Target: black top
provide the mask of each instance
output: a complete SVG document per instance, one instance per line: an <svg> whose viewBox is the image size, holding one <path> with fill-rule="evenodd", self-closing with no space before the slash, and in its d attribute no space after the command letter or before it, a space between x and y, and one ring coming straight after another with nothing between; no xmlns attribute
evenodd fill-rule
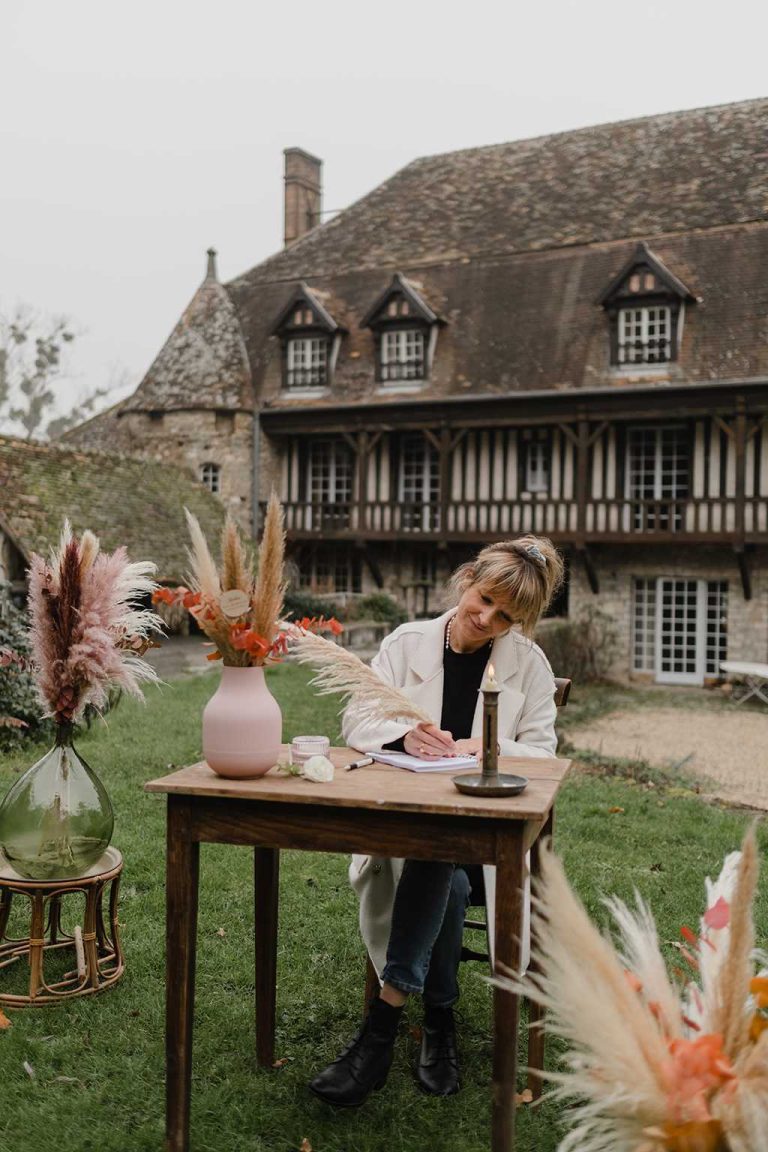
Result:
<svg viewBox="0 0 768 1152"><path fill-rule="evenodd" d="M492 648L492 641L476 651L467 653L457 653L447 647L444 652L444 682L440 728L451 732L454 740L470 738L478 693ZM404 737L383 745L385 749L404 752Z"/></svg>
<svg viewBox="0 0 768 1152"><path fill-rule="evenodd" d="M472 724L477 703L478 694L492 646L491 641L476 651L467 653L458 653L446 647L444 654L444 678L442 707L440 728L451 732L454 740L465 739L471 736Z"/></svg>

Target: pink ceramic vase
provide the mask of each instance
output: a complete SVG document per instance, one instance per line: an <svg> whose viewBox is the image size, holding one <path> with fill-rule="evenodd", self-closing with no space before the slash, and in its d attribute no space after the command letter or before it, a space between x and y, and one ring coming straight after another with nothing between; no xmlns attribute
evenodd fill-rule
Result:
<svg viewBox="0 0 768 1152"><path fill-rule="evenodd" d="M219 775L232 778L245 778L261 776L278 762L282 735L282 717L279 705L269 690L262 667L225 667L218 689L205 707L202 724L203 754L210 767Z"/></svg>

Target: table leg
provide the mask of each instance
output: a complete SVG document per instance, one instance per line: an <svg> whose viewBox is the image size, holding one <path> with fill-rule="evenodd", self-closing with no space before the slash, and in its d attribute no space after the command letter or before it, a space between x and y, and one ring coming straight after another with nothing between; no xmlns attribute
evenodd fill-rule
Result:
<svg viewBox="0 0 768 1152"><path fill-rule="evenodd" d="M199 859L199 843L192 840L192 804L188 797L169 795L167 821L166 930L166 1152L188 1152L189 1138L196 943Z"/></svg>
<svg viewBox="0 0 768 1152"><path fill-rule="evenodd" d="M735 705L740 705L746 701L748 701L754 693L749 677L748 679L747 677L744 685L738 696L733 697Z"/></svg>
<svg viewBox="0 0 768 1152"><path fill-rule="evenodd" d="M523 842L524 824L515 822L514 827L498 833L496 856L496 877L495 944L496 948L495 969L500 975L517 973L520 963L523 914L523 891L525 858ZM517 995L494 987L493 998L493 1086L491 1151L496 1152L513 1152L514 1144L519 999Z"/></svg>
<svg viewBox="0 0 768 1152"><path fill-rule="evenodd" d="M528 1000L529 1029L528 1034L528 1062L529 1072L527 1085L534 1100L540 1097L542 1090L542 1077L536 1073L543 1071L545 1051L544 1012L540 1004ZM552 809L543 826L540 835L531 847L531 874L532 884L540 876L540 857L542 842L547 838L551 839L554 833L554 809ZM535 958L535 938L532 938L532 958L529 971L534 972L540 970Z"/></svg>
<svg viewBox="0 0 768 1152"><path fill-rule="evenodd" d="M261 1067L271 1067L274 1063L274 1047L276 1004L276 982L279 876L279 849L256 847L254 851L255 949L255 1003L257 1064Z"/></svg>

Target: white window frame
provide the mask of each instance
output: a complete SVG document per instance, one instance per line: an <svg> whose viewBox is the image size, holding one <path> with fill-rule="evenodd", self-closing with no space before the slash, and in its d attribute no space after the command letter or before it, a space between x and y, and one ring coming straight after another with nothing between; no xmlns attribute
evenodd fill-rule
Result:
<svg viewBox="0 0 768 1152"><path fill-rule="evenodd" d="M427 349L424 330L415 327L387 329L382 331L380 346L380 379L385 384L398 384L404 382L420 382L426 378L426 365Z"/></svg>
<svg viewBox="0 0 768 1152"><path fill-rule="evenodd" d="M321 527L329 520L329 526L345 527L349 525L354 497L354 460L349 446L342 440L331 438L310 440L307 469L307 486L308 504L307 517L308 527L312 527L312 516L316 516L320 522L316 527ZM344 505L336 516L328 510L337 504Z"/></svg>
<svg viewBox="0 0 768 1152"><path fill-rule="evenodd" d="M205 485L213 494L218 495L221 491L221 466L213 462L205 462L201 468L201 483Z"/></svg>
<svg viewBox="0 0 768 1152"><path fill-rule="evenodd" d="M550 486L550 446L548 441L542 440L532 440L525 443L525 464L524 491L532 493L548 493Z"/></svg>
<svg viewBox="0 0 768 1152"><path fill-rule="evenodd" d="M401 506L402 530L421 531L435 531L439 526L439 457L433 445L424 437L418 435L404 436L402 441L398 483L398 498Z"/></svg>
<svg viewBox="0 0 768 1152"><path fill-rule="evenodd" d="M625 500L639 503L633 508L632 529L643 531L665 530L670 532L683 528L683 510L677 505L670 511L660 507L657 523L655 511L646 511L641 504L646 501L668 501L672 504L689 498L692 466L689 429L684 425L669 424L665 425L632 425L627 432L627 442L625 484ZM647 452L648 445L652 445L652 454Z"/></svg>
<svg viewBox="0 0 768 1152"><path fill-rule="evenodd" d="M657 683L701 685L707 676L718 676L720 663L727 657L728 581L670 576L634 579L632 594L632 672L652 673ZM673 632L672 627L676 620L680 623L680 607L684 611L693 606L693 615ZM676 664L683 663L694 667L674 668ZM689 649L693 643L693 660Z"/></svg>
<svg viewBox="0 0 768 1152"><path fill-rule="evenodd" d="M672 310L669 305L634 305L619 309L617 320L617 362L619 366L632 365L649 365L669 363L672 359L673 345ZM659 342L663 347L651 348L652 342Z"/></svg>
<svg viewBox="0 0 768 1152"><path fill-rule="evenodd" d="M325 388L328 384L329 364L328 337L313 335L311 336L292 336L288 338L286 346L286 387L290 390Z"/></svg>
<svg viewBox="0 0 768 1152"><path fill-rule="evenodd" d="M635 578L633 582L631 611L632 615L632 671L642 673L655 673L656 631L656 580L652 578Z"/></svg>

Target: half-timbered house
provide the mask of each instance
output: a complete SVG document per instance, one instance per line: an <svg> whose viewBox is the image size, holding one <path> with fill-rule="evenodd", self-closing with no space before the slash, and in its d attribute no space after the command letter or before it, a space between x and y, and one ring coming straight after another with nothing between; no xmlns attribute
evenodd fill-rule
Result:
<svg viewBox="0 0 768 1152"><path fill-rule="evenodd" d="M530 531L549 535L568 554L569 582L558 609L576 615L589 602L604 608L616 624L615 672L668 682L697 683L716 676L725 657L766 661L768 649L768 99L638 120L417 160L325 224L321 219L320 162L296 148L286 151L285 250L224 286L218 283L212 255L206 279L135 395L69 436L81 443L109 441L188 465L257 532L260 505L275 484L285 504L290 544L308 588L333 593L388 589L414 613L435 611L447 575L454 565L488 540Z"/></svg>

